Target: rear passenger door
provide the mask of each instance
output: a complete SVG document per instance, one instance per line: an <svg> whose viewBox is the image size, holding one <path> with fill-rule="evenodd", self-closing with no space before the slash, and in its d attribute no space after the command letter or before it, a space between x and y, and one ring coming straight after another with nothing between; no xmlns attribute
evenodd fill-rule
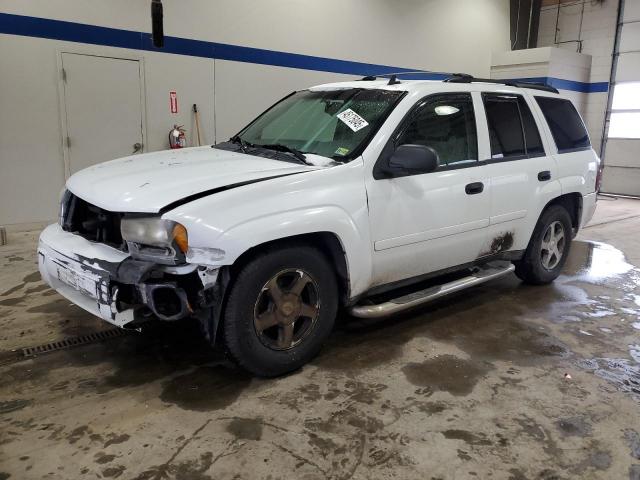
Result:
<svg viewBox="0 0 640 480"><path fill-rule="evenodd" d="M488 151L484 160L490 180L491 201L487 243L483 252L486 256L509 250L521 250L525 249L542 209L551 198L558 195L560 188L557 179L557 168L554 158L547 152L540 133L541 119L539 115L534 116L530 103L531 99L522 94L494 92L483 92L481 98L486 115L486 128L485 132L488 136Z"/></svg>

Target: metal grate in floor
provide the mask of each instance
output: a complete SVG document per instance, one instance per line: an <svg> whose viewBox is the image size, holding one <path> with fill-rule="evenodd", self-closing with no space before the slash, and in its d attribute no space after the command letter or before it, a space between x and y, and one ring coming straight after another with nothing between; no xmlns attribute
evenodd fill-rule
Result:
<svg viewBox="0 0 640 480"><path fill-rule="evenodd" d="M57 341L51 342L47 344L23 348L21 354L25 357L48 353L64 349L93 343L128 335L130 332L124 329L118 328L111 329L80 336L70 337Z"/></svg>

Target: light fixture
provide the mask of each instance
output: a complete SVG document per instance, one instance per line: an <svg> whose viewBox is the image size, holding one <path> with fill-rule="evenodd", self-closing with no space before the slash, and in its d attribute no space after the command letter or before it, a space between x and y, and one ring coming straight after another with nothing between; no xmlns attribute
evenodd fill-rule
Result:
<svg viewBox="0 0 640 480"><path fill-rule="evenodd" d="M447 105L439 105L434 108L436 114L440 116L444 116L454 114L458 112L459 112L459 108L453 106Z"/></svg>

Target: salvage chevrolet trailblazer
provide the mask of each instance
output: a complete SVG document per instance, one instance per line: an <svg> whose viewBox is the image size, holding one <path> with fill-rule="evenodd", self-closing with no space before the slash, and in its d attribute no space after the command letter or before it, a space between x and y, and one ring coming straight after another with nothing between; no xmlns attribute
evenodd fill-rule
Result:
<svg viewBox="0 0 640 480"><path fill-rule="evenodd" d="M399 80L396 76L322 85L292 93L263 113L229 141L210 146L144 154L107 162L79 171L68 180L61 200L59 221L43 230L38 246L40 272L47 283L75 304L119 327L133 327L148 320L175 321L189 316L198 318L209 341L220 342L239 365L258 376L275 376L294 370L314 358L331 331L339 308L362 318L387 316L514 271L525 283L544 284L555 280L565 263L573 236L594 214L600 167L582 120L571 102L548 86L484 80L461 74L439 81Z"/></svg>

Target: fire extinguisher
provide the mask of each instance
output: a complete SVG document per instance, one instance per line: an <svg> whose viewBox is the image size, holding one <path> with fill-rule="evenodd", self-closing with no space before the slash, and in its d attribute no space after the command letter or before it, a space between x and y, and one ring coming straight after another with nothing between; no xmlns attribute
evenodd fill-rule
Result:
<svg viewBox="0 0 640 480"><path fill-rule="evenodd" d="M171 149L177 149L186 147L186 141L185 130L182 126L174 125L169 134L169 144Z"/></svg>

